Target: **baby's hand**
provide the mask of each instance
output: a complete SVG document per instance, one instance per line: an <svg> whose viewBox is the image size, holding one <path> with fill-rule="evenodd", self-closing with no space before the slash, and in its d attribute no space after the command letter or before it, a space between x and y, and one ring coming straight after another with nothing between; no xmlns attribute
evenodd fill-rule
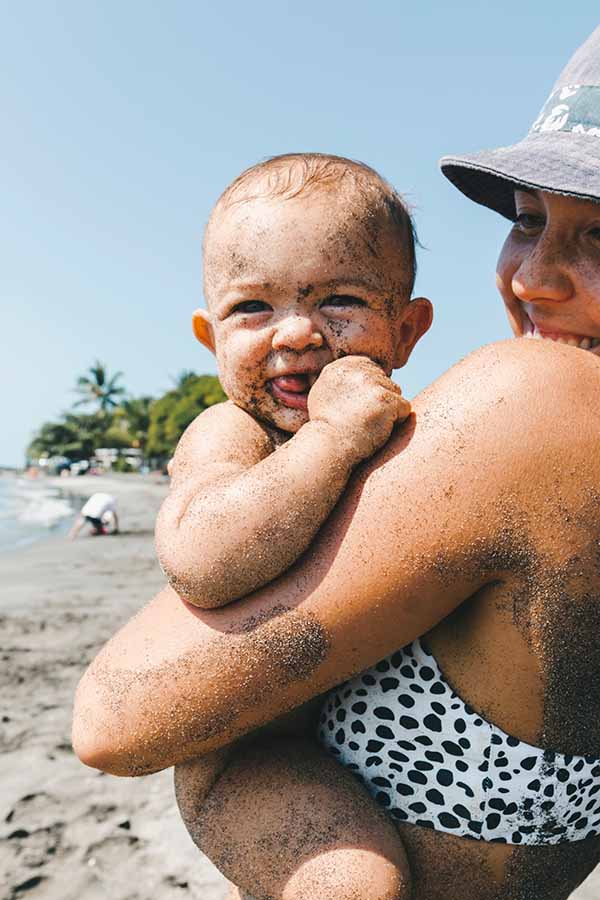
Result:
<svg viewBox="0 0 600 900"><path fill-rule="evenodd" d="M355 456L357 462L370 456L387 442L395 424L407 418L411 410L410 403L402 397L400 388L390 380L379 366L367 357L359 356L347 356L326 365L308 394L308 413L311 421L323 421L336 429L340 436L341 446Z"/></svg>

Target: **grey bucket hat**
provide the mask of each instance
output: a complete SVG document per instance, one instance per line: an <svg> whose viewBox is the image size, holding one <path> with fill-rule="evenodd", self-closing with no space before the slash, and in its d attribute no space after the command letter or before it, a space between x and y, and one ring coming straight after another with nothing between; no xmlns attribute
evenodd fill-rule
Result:
<svg viewBox="0 0 600 900"><path fill-rule="evenodd" d="M465 156L446 156L439 161L443 174L469 198L498 212L513 221L516 216L513 195L515 185L519 185L582 198L600 201L600 26L575 53L561 74L542 110L525 139L514 145Z"/></svg>

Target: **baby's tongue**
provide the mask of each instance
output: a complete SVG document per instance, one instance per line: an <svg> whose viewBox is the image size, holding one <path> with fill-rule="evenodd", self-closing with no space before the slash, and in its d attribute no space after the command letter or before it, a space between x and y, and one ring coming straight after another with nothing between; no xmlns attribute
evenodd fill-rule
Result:
<svg viewBox="0 0 600 900"><path fill-rule="evenodd" d="M281 390L294 393L303 393L307 391L309 387L308 375L297 374L295 375L282 376L272 379L273 383Z"/></svg>

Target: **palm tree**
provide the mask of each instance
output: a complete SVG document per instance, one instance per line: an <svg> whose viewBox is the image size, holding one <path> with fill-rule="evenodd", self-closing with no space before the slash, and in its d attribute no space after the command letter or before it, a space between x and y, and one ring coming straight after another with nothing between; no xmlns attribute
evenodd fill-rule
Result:
<svg viewBox="0 0 600 900"><path fill-rule="evenodd" d="M78 377L75 391L82 396L73 406L78 406L96 403L98 412L105 413L111 410L119 404L117 398L122 396L125 392L125 388L116 382L123 376L123 372L118 372L109 379L108 377L106 365L97 360L94 366L89 368L88 372L91 377L85 375Z"/></svg>
<svg viewBox="0 0 600 900"><path fill-rule="evenodd" d="M104 445L106 423L104 415L68 412L63 414L63 420L57 423L53 422L47 422L43 424L36 434L28 447L27 454L29 458L34 459L44 456L65 456L73 461L88 459L93 455L95 448Z"/></svg>
<svg viewBox="0 0 600 900"><path fill-rule="evenodd" d="M139 448L144 453L150 421L150 408L155 399L149 396L142 396L135 398L129 398L122 401L115 413L113 428L108 432L112 435L115 428L119 428L123 434L127 436L132 447Z"/></svg>
<svg viewBox="0 0 600 900"><path fill-rule="evenodd" d="M177 390L184 389L190 382L198 377L194 371L184 369L179 372L177 376L171 376L171 380Z"/></svg>

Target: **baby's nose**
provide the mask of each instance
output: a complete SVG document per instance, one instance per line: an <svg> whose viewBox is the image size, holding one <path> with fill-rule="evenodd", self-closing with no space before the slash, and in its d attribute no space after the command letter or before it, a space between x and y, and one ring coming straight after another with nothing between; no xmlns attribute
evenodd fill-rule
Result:
<svg viewBox="0 0 600 900"><path fill-rule="evenodd" d="M286 317L279 322L274 333L272 343L274 350L288 349L299 351L311 347L317 348L323 346L323 336L318 328L309 316L294 314Z"/></svg>

